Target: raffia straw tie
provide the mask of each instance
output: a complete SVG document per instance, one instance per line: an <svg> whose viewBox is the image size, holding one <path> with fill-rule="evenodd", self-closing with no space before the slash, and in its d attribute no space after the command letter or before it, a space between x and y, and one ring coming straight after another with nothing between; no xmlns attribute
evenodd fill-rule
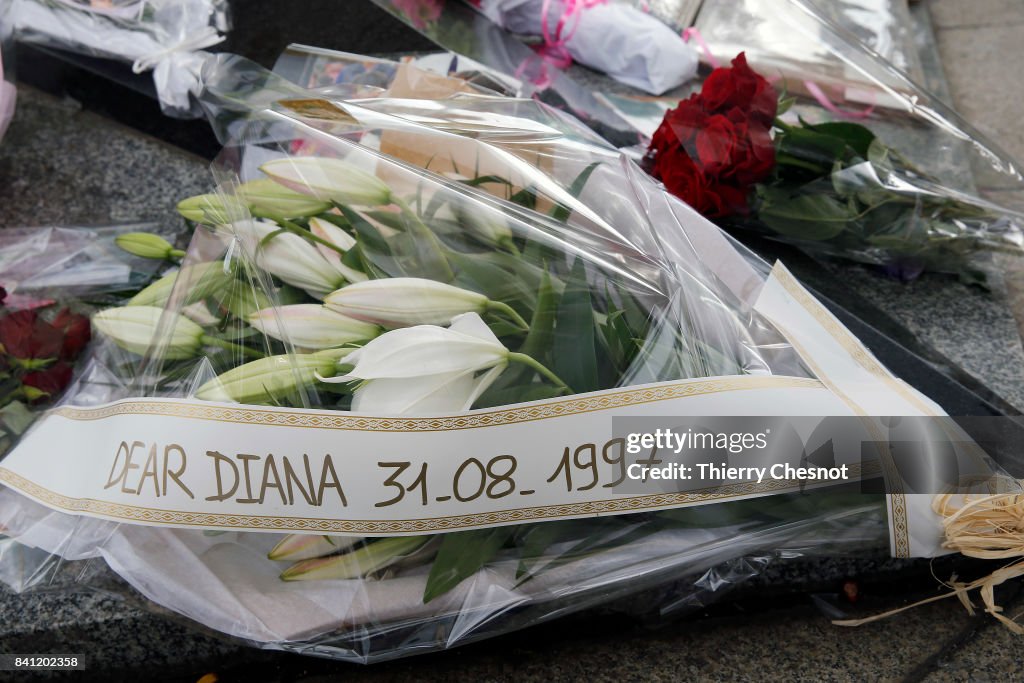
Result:
<svg viewBox="0 0 1024 683"><path fill-rule="evenodd" d="M933 502L933 509L942 519L945 537L943 547L978 559L1016 559L1016 561L972 582L960 582L955 575L946 584L952 591L866 618L849 620L833 620L833 624L840 626L857 626L881 620L922 605L956 596L970 615L976 614L968 593L978 589L986 611L1017 635L1024 635L1024 626L1003 614L1003 608L995 603L994 592L996 587L1007 581L1024 575L1024 493L1000 493L976 497L948 494L937 496ZM953 504L954 498L963 502L959 505Z"/></svg>

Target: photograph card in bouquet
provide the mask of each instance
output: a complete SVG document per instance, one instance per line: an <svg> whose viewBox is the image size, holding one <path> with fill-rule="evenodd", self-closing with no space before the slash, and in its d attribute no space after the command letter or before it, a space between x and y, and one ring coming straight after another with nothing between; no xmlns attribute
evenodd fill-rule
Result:
<svg viewBox="0 0 1024 683"><path fill-rule="evenodd" d="M893 376L787 272L755 258L588 129L537 102L471 92L408 72L401 93L349 100L290 90L283 99L251 91L226 99L234 115L242 102L254 103L253 117L239 120L214 168L218 191L181 200L179 211L198 226L180 269L92 318L97 337L87 373L0 465L0 523L17 543L66 560L101 559L129 585L161 607L257 645L367 662L456 646L674 581L678 591L701 590L679 578L752 554L769 557L870 547L903 556L945 553L942 520L927 489L863 488L862 474L889 474L884 416L927 418L942 431L947 425L938 406ZM868 432L825 464L808 434L797 449L772 428L799 417L846 419ZM717 445L659 451L651 425L705 433L707 421L740 418ZM210 75L211 92L226 94L228 83L257 83L234 72ZM656 472L714 469L694 486ZM792 459L758 467L740 464L762 451ZM986 484L1001 481L999 469L979 455ZM227 71L256 68L227 56L218 62Z"/></svg>

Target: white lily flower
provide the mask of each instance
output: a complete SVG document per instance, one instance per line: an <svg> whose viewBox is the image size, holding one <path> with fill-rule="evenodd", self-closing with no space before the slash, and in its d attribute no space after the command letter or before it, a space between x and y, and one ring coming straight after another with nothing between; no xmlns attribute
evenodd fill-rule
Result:
<svg viewBox="0 0 1024 683"><path fill-rule="evenodd" d="M509 353L479 316L471 313L458 316L449 329L432 326L420 326L388 332L349 355L345 362L355 364L350 373L342 377L320 379L327 382L344 382L356 379L364 380L354 392L352 410L382 414L435 414L467 410L507 367Z"/></svg>
<svg viewBox="0 0 1024 683"><path fill-rule="evenodd" d="M357 206L372 206L385 205L391 202L391 190L386 184L374 175L342 160L325 157L287 157L266 162L259 168L272 180L292 190L324 201Z"/></svg>
<svg viewBox="0 0 1024 683"><path fill-rule="evenodd" d="M377 336L381 330L377 325L354 319L317 304L296 304L270 308L264 308L250 315L248 319L253 327L275 339L291 341L297 347L308 349L324 349L340 346L344 344L368 340Z"/></svg>
<svg viewBox="0 0 1024 683"><path fill-rule="evenodd" d="M324 301L329 308L349 316L391 327L400 327L414 325L446 325L456 316L466 313L483 313L489 306L490 300L482 294L428 279L401 277L365 281L351 284L328 295Z"/></svg>
<svg viewBox="0 0 1024 683"><path fill-rule="evenodd" d="M309 220L309 228L313 235L334 245L346 253L356 245L356 240L345 231L328 221L314 217ZM348 266L343 263L341 253L322 244L317 244L316 247L323 257L330 263L350 282L360 282L368 279L366 274Z"/></svg>
<svg viewBox="0 0 1024 683"><path fill-rule="evenodd" d="M424 325L390 331L378 337L350 355L346 361L354 366L347 376L333 381L400 379L446 374L483 371L508 362L509 352L478 315L471 313L459 316L453 320L450 328Z"/></svg>
<svg viewBox="0 0 1024 683"><path fill-rule="evenodd" d="M148 306L125 306L101 311L93 316L92 321L97 330L120 347L132 353L144 355L158 339L166 344L163 356L168 359L186 359L196 357L202 350L204 335L203 328L182 315L170 315L168 321L169 329L159 329L159 325L165 309ZM159 331L163 336L157 337Z"/></svg>
<svg viewBox="0 0 1024 683"><path fill-rule="evenodd" d="M276 224L267 221L248 220L233 222L232 227L236 234L255 248L257 265L289 284L304 290L315 298L321 298L340 287L345 281L342 275L307 241L295 234L281 231ZM280 232L264 243L265 238L275 232Z"/></svg>
<svg viewBox="0 0 1024 683"><path fill-rule="evenodd" d="M351 411L372 413L379 415L436 415L469 410L474 403L505 369L506 363L500 363L484 373L477 375L472 371L457 372L400 379L380 379L364 382L355 390L351 407Z"/></svg>

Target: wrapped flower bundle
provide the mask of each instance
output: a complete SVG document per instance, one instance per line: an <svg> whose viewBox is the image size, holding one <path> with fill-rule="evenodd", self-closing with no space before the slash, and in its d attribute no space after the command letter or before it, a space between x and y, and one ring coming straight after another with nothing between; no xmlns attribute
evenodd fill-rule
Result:
<svg viewBox="0 0 1024 683"><path fill-rule="evenodd" d="M844 257L885 266L898 276L911 280L925 270L955 274L964 281L985 284L993 253L1019 254L1023 239L1016 212L949 186L908 159L906 146L885 144L868 123L839 119L812 123L802 117L785 116L797 100L751 68L742 52L729 67L714 68L699 91L670 110L653 136L645 159L650 172L664 182L669 191L726 227L752 229L800 246L813 254Z"/></svg>
<svg viewBox="0 0 1024 683"><path fill-rule="evenodd" d="M92 318L99 337L92 374L0 464L0 522L18 542L69 560L99 557L150 600L213 628L257 644L361 661L391 658L478 639L754 556L888 546L899 556L940 553L942 528L927 495L863 493L856 479L879 470L882 460L839 448L821 459L822 431L807 435L782 426L795 417L848 417L858 424L870 414L943 417L938 406L894 378L779 265L772 270L575 121L532 101L468 92L459 84L405 68L385 94L348 100L315 94L234 93L229 106L258 101L251 117L228 127L233 134L215 167L219 191L181 200L179 211L198 228L180 269ZM254 65L225 55L207 80L212 93L227 83L256 83ZM702 591L720 589L684 579L665 613ZM786 461L735 460L763 451ZM687 486L687 467L704 473Z"/></svg>
<svg viewBox="0 0 1024 683"><path fill-rule="evenodd" d="M97 309L128 298L146 286L160 269L184 253L174 250L164 237L139 230L154 230L153 224L85 228L71 227L7 228L0 240L0 454L6 453L45 407L55 402L72 382L74 369L92 337L89 315Z"/></svg>
<svg viewBox="0 0 1024 683"><path fill-rule="evenodd" d="M199 71L209 54L202 51L223 41L229 27L227 4L224 0L4 0L0 5L0 39L53 47L90 56L127 62L135 73L152 72L161 107L165 114L182 118L201 116L190 97L199 91Z"/></svg>

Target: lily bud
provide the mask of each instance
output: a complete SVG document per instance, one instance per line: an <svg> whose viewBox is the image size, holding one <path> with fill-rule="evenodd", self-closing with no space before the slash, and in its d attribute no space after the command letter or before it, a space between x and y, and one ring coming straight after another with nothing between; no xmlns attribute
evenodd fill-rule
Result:
<svg viewBox="0 0 1024 683"><path fill-rule="evenodd" d="M196 397L202 400L247 403L268 403L295 392L298 388L314 385L318 377L330 376L335 373L338 361L350 353L352 349L333 349L309 354L288 354L267 357L247 363L226 372L202 385L196 393Z"/></svg>
<svg viewBox="0 0 1024 683"><path fill-rule="evenodd" d="M102 311L92 316L93 324L100 333L109 338L120 347L130 352L143 355L154 345L154 341L165 343L164 357L168 359L188 359L199 355L202 349L204 333L203 329L194 322L181 315L169 315L169 329L157 329L165 310L161 308L146 306L126 306Z"/></svg>
<svg viewBox="0 0 1024 683"><path fill-rule="evenodd" d="M239 185L235 190L235 196L249 207L257 208L284 218L297 218L317 215L331 209L330 202L322 201L308 195L292 191L283 185L270 179L262 178Z"/></svg>
<svg viewBox="0 0 1024 683"><path fill-rule="evenodd" d="M324 300L329 308L349 316L391 327L400 327L414 325L445 325L458 315L471 312L481 314L488 308L489 299L482 294L431 280L418 278L387 278L354 283L328 295Z"/></svg>
<svg viewBox="0 0 1024 683"><path fill-rule="evenodd" d="M309 227L313 235L338 247L342 251L347 252L357 244L355 239L342 229L328 221L314 217L309 220ZM342 259L342 255L335 250L321 244L315 246L321 254L330 263L350 282L358 282L368 280L366 274L345 264Z"/></svg>
<svg viewBox="0 0 1024 683"><path fill-rule="evenodd" d="M264 308L250 315L248 319L251 325L258 330L276 339L290 341L297 347L309 349L323 349L335 347L350 343L368 340L377 336L381 331L378 326L348 317L317 304L295 304L271 308Z"/></svg>
<svg viewBox="0 0 1024 683"><path fill-rule="evenodd" d="M214 227L229 224L234 221L242 219L248 216L248 209L241 201L230 195L218 194L204 194L187 198L178 203L177 210L182 216L191 221Z"/></svg>
<svg viewBox="0 0 1024 683"><path fill-rule="evenodd" d="M179 253L168 241L157 235L141 232L133 232L120 235L115 238L115 244L124 251L143 258L161 260L166 260Z"/></svg>
<svg viewBox="0 0 1024 683"><path fill-rule="evenodd" d="M296 234L281 231L276 224L264 221L247 220L234 223L232 227L236 234L255 248L257 265L287 283L306 291L315 298L322 298L342 285L345 281L342 275L307 241ZM278 233L268 240L264 241L272 233Z"/></svg>
<svg viewBox="0 0 1024 683"><path fill-rule="evenodd" d="M296 192L311 196L323 201L347 205L364 206L385 205L391 203L391 189L374 175L342 160L324 157L287 157L265 163L259 168L272 180Z"/></svg>
<svg viewBox="0 0 1024 683"><path fill-rule="evenodd" d="M397 562L418 550L431 539L426 536L421 537L394 537L381 539L370 543L354 551L339 555L302 561L292 566L281 574L281 578L287 581L337 579L352 579L365 576Z"/></svg>
<svg viewBox="0 0 1024 683"><path fill-rule="evenodd" d="M316 558L338 553L349 549L364 538L356 536L338 536L290 534L273 548L268 554L268 559L280 561L292 561Z"/></svg>
<svg viewBox="0 0 1024 683"><path fill-rule="evenodd" d="M214 261L186 266L161 278L140 291L128 302L128 306L148 306L163 307L168 302L174 287L179 278L188 286L184 304L188 305L207 298L229 287L233 276L231 272L226 272L224 262Z"/></svg>

